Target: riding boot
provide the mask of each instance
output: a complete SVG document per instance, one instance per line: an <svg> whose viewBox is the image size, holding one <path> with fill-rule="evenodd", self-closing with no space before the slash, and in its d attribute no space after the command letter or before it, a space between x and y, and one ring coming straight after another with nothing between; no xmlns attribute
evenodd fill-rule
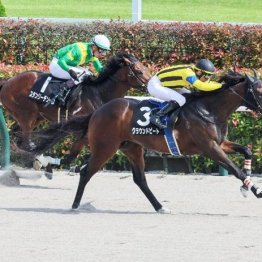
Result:
<svg viewBox="0 0 262 262"><path fill-rule="evenodd" d="M180 107L180 105L175 101L169 101L167 105L166 105L161 109L155 113L153 113L151 112L150 122L155 125L161 129L166 128L166 125L161 122L161 117L164 116L174 110Z"/></svg>

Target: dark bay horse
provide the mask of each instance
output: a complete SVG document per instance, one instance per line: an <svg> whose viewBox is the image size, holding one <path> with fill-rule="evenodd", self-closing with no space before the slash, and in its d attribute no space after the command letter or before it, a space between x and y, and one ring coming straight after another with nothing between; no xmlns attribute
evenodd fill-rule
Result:
<svg viewBox="0 0 262 262"><path fill-rule="evenodd" d="M228 118L240 105L244 105L251 109L262 113L262 81L256 77L244 76L236 73L225 75L223 88L215 92L205 93L205 95L194 98L188 103L183 106L178 119L173 128L173 133L176 137L180 152L184 155L201 154L213 160L233 174L243 182L241 189L244 193L250 189L257 198L262 198L262 191L253 183L248 175L248 170L241 170L228 158L227 154L237 152L244 155L246 160L250 160L252 155L251 151L246 147L227 140L226 139ZM72 208L78 208L86 185L91 178L116 152L119 148L126 155L131 165L134 181L146 196L157 212L164 213L168 211L159 202L148 187L144 171L144 148L166 153L170 153L163 135L133 135L131 131L131 121L134 110L139 101L129 99L119 98L113 100L99 108L90 116L73 119L64 124L61 124L60 129L50 129L43 132L43 141L38 144L35 153L41 152L45 150L55 143L68 132L76 133L81 131L83 138L86 138L89 143L91 154L88 164L81 168L80 179L75 199Z"/></svg>
<svg viewBox="0 0 262 262"><path fill-rule="evenodd" d="M148 69L131 54L123 53L118 53L110 59L104 69L95 80L91 81L82 82L82 91L76 101L69 109L69 118L76 115L90 114L97 108L103 104L115 98L125 96L130 88L144 88L149 79L150 75ZM40 103L28 97L33 85L44 74L43 72L29 71L20 74L7 80L0 81L0 99L5 108L18 123L21 130L20 142L18 143L20 148L29 149L29 140L31 132L41 121L46 120L53 122L57 122L58 118L58 106L51 106L45 107L45 103ZM74 144L75 150L72 157L75 157L79 152L81 148L81 143Z"/></svg>

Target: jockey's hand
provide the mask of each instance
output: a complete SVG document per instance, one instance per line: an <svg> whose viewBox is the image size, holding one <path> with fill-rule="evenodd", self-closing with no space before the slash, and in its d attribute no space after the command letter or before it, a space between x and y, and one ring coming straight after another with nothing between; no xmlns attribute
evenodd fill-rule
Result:
<svg viewBox="0 0 262 262"><path fill-rule="evenodd" d="M76 72L74 70L70 69L68 72L69 74L74 80L79 81L78 76Z"/></svg>

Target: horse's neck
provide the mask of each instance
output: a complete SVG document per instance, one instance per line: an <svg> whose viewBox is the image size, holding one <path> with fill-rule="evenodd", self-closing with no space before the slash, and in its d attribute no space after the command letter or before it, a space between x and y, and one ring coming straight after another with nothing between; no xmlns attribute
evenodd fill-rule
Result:
<svg viewBox="0 0 262 262"><path fill-rule="evenodd" d="M220 121L218 122L223 122L227 121L227 120L233 112L235 112L238 107L242 104L245 93L243 83L239 84L213 96L208 97L206 100L203 100L203 103L208 110L213 115Z"/></svg>
<svg viewBox="0 0 262 262"><path fill-rule="evenodd" d="M103 85L100 93L101 97L104 102L107 102L115 98L117 98L124 97L127 93L128 91L131 87L128 82L121 78L121 77L118 70L110 79L110 77L100 85Z"/></svg>
<svg viewBox="0 0 262 262"><path fill-rule="evenodd" d="M227 94L225 94L225 108L228 110L224 110L228 117L234 112L238 109L237 108L243 104L243 100L245 99L245 83L243 82L240 83L232 87L227 90Z"/></svg>

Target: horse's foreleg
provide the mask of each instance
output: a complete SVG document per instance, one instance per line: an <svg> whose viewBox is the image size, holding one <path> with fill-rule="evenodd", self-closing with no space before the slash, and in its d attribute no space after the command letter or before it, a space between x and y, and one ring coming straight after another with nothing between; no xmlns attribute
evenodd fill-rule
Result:
<svg viewBox="0 0 262 262"><path fill-rule="evenodd" d="M224 140L220 146L223 150L226 153L230 154L235 153L239 153L243 155L244 155L245 160L244 161L244 171L247 175L251 175L251 168L252 158L252 154L251 150L247 147L227 140Z"/></svg>
<svg viewBox="0 0 262 262"><path fill-rule="evenodd" d="M205 153L206 156L211 158L215 161L220 165L221 165L243 182L244 188L242 185L241 190L251 189L251 190L257 198L262 198L262 193L259 187L258 187L254 184L249 176L248 176L233 163L219 145L215 143L211 143L213 144L209 147L210 151Z"/></svg>
<svg viewBox="0 0 262 262"><path fill-rule="evenodd" d="M149 188L146 179L144 171L145 166L144 159L144 155L143 157L144 152L143 148L140 145L128 142L127 142L120 148L122 152L126 155L132 167L133 179L135 183L141 190L145 195L152 205L157 212L162 213L170 213L170 210L163 208L152 192Z"/></svg>

